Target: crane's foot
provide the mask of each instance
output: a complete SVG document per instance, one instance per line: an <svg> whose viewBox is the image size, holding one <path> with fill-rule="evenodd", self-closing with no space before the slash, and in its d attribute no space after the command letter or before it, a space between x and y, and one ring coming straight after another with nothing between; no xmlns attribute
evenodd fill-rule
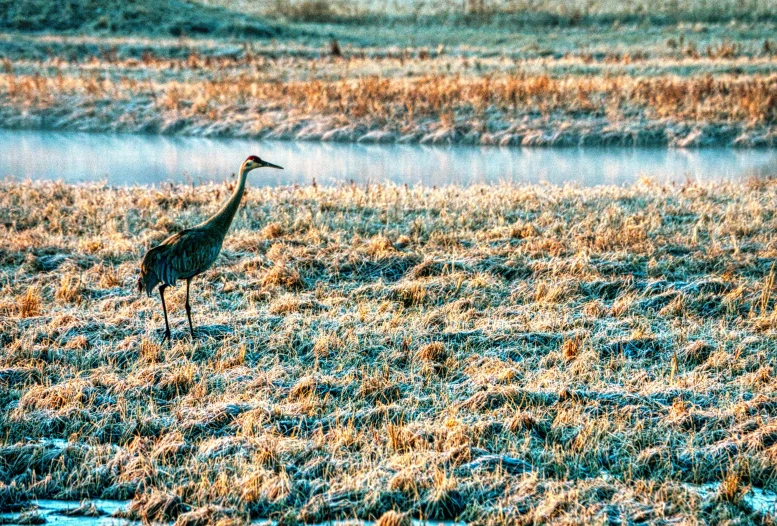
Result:
<svg viewBox="0 0 777 526"><path fill-rule="evenodd" d="M168 330L166 330L160 342L160 345L165 343L166 340L169 343L171 343L171 332Z"/></svg>

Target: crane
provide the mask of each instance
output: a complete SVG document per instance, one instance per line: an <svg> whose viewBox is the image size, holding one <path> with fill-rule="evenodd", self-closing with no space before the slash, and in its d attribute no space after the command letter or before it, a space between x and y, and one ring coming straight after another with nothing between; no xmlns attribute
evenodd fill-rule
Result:
<svg viewBox="0 0 777 526"><path fill-rule="evenodd" d="M218 212L208 219L192 228L183 230L167 238L160 244L147 251L142 261L137 285L139 293L145 290L149 297L158 284L165 320L165 334L161 342L170 341L171 336L164 294L166 287L175 286L177 280L182 279L186 280L186 298L185 307L192 339L194 335L189 297L190 285L192 279L211 267L219 255L223 242L238 209L244 192L248 173L254 169L266 167L279 169L283 168L262 160L258 156L251 155L241 165L238 182L230 198Z"/></svg>

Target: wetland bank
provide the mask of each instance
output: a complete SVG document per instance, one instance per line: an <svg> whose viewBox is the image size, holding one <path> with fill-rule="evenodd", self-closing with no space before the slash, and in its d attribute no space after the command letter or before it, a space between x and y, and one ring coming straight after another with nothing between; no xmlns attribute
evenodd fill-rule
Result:
<svg viewBox="0 0 777 526"><path fill-rule="evenodd" d="M0 181L0 513L26 513L27 522L58 501L128 502L122 520L186 524L236 524L268 519L291 524L354 519L401 525L418 518L491 524L648 523L774 523L777 449L776 338L777 183L768 165L757 178L680 180L671 184L647 177L598 187L507 182L425 185L304 180L262 187L252 179L218 262L194 286L196 341L189 340L181 287L167 293L174 341L160 346L162 315L158 300L135 294L139 260L146 250L169 235L206 218L222 204L234 184L190 182L141 187L108 182ZM658 2L647 15L641 2L499 2L500 12L428 12L407 1L398 13L372 12L360 2L243 3L239 15L220 2L106 3L107 13L79 0L55 17L50 3L0 0L0 127L129 133L381 143L544 145L772 146L775 120L774 2ZM52 172L72 155L45 156ZM224 163L216 178L236 167Z"/></svg>
<svg viewBox="0 0 777 526"><path fill-rule="evenodd" d="M64 21L61 30L27 19L27 32L16 18L26 11L20 7L0 23L0 123L1 127L346 142L548 146L717 146L762 147L774 145L777 113L777 51L772 1L699 3L688 0L659 5L649 14L637 4L573 2L569 9L550 0L491 14L390 15L337 11L338 2L315 2L292 2L305 10L266 14L254 4L245 4L239 20L234 10L189 3L171 15L150 4L116 8L115 23L87 10ZM154 15L161 22L132 32L131 20ZM179 19L188 13L190 29Z"/></svg>

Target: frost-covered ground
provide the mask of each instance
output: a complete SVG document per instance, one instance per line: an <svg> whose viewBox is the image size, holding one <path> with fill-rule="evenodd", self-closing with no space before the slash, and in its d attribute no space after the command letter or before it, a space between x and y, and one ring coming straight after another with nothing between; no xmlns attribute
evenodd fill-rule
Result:
<svg viewBox="0 0 777 526"><path fill-rule="evenodd" d="M391 510L416 516L488 522L540 523L768 521L770 511L753 505L753 495L775 490L775 328L776 188L772 181L678 187L643 183L623 188L485 187L434 189L385 186L326 188L311 186L250 191L214 268L195 281L193 301L197 340L189 341L181 286L167 297L174 332L172 346L159 346L163 320L159 300L135 293L138 263L146 247L214 212L227 193L223 186L152 189L5 183L0 188L0 404L0 507L17 506L29 499L131 499L130 517L189 521L267 517L316 522L331 518L376 518Z"/></svg>

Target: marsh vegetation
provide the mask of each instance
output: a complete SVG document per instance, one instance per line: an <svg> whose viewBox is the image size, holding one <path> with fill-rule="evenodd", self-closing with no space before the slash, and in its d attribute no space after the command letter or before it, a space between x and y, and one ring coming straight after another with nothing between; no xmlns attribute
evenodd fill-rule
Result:
<svg viewBox="0 0 777 526"><path fill-rule="evenodd" d="M481 524L774 523L777 446L774 344L777 333L777 181L769 179L663 185L647 178L626 186L477 185L432 187L384 184L250 186L216 266L199 278L194 289L196 339L189 338L181 287L167 294L173 328L171 344L160 345L163 322L159 301L135 293L139 259L150 246L214 213L231 190L230 184L139 187L3 180L0 188L0 512L21 513L28 524L46 520L34 499L85 500L73 514L100 514L94 499L129 501L123 519L184 525L237 524L260 518L295 524L340 519L375 519L383 526L409 524L410 518L453 519ZM52 22L53 2L0 0L0 127L336 141L545 145L772 146L777 122L777 51L773 0L658 2L647 13L643 2L481 1L444 3L395 2L389 12L380 3L303 0L264 2L69 2Z"/></svg>
<svg viewBox="0 0 777 526"><path fill-rule="evenodd" d="M476 16L392 14L359 11L350 18L309 19L295 11L313 5L292 1L287 14L246 4L247 20L271 29L249 33L234 28L234 11L214 5L175 11L220 22L201 31L169 31L164 24L96 29L84 37L83 29L96 27L91 19L58 33L26 32L6 20L0 39L0 125L7 128L39 128L310 140L564 146L581 145L772 146L777 115L777 47L770 1L709 9L716 15L703 16L694 5L677 5L673 17L656 20L636 9L614 9L569 14L570 20L522 21L518 13L564 13L563 3L512 10L506 5L495 14ZM149 7L161 21L172 18ZM653 13L670 12L665 5Z"/></svg>
<svg viewBox="0 0 777 526"><path fill-rule="evenodd" d="M623 188L514 186L430 189L388 186L290 187L249 191L217 265L196 286L197 341L190 341L183 311L183 288L168 296L174 328L172 346L159 346L162 316L158 301L134 294L137 264L145 248L214 212L229 190L221 185L151 189L41 183L3 183L0 187L0 335L0 437L0 505L7 510L32 498L132 499L129 517L196 523L264 516L311 523L331 518L378 518L387 512L479 522L550 523L628 521L666 522L771 521L768 514L749 505L750 488L775 491L774 374L776 185L769 179L743 184L660 186L648 180ZM692 488L718 481L719 489L701 493Z"/></svg>

